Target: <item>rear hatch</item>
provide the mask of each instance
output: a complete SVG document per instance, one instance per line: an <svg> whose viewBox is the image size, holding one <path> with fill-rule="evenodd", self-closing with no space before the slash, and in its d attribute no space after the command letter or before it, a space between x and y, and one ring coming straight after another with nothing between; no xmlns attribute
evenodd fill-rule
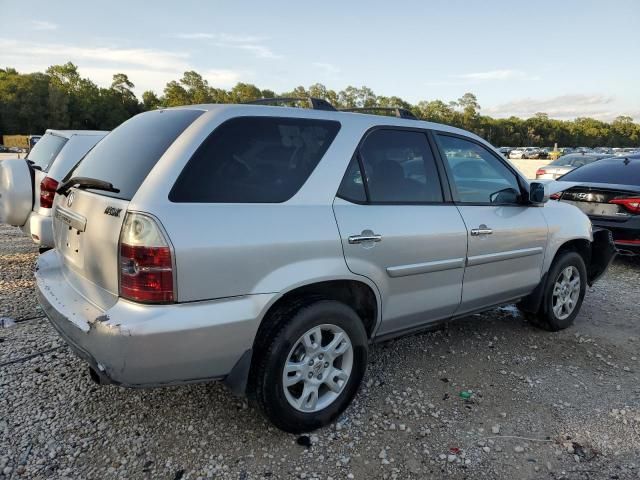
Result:
<svg viewBox="0 0 640 480"><path fill-rule="evenodd" d="M187 127L204 112L198 110L179 109L175 110L158 110L137 115L120 126L98 143L60 184L77 185L56 196L54 211L54 236L66 280L88 300L104 310L117 302L119 286L119 244L120 234L129 203L148 174L166 150ZM111 184L117 192L86 186L86 179L92 179ZM84 183L76 183L75 179L85 179Z"/></svg>
<svg viewBox="0 0 640 480"><path fill-rule="evenodd" d="M574 187L562 192L560 198L563 202L573 204L593 219L597 219L618 222L625 222L634 215L622 203L615 203L622 199L629 197L638 197L638 192L631 190L627 187L619 185L602 184L598 185L587 186L583 185Z"/></svg>

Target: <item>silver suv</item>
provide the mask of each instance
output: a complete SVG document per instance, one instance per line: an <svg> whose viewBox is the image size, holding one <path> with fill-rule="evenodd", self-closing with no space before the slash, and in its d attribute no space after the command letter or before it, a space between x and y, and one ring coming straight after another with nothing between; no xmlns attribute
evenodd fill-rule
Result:
<svg viewBox="0 0 640 480"><path fill-rule="evenodd" d="M586 289L607 267L614 251L607 231L592 232L590 220L573 205L547 201L547 185L529 182L490 145L470 132L413 119L340 112L318 102L315 110L257 105L200 105L153 111L133 117L104 138L64 180L54 200L54 235L56 249L39 256L36 274L40 304L59 333L89 366L93 380L135 388L223 379L234 391L247 395L277 427L290 432L309 431L334 420L351 402L366 371L368 343L410 333L435 323L514 301L545 329L558 330L571 325L579 310Z"/></svg>

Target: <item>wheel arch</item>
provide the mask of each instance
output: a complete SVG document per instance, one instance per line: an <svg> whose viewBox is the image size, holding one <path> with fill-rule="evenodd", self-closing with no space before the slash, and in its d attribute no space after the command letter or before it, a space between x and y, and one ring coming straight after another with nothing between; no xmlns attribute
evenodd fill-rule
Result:
<svg viewBox="0 0 640 480"><path fill-rule="evenodd" d="M247 393L253 362L254 354L260 351L263 347L260 340L271 338L273 331L279 324L271 321L277 312L284 316L291 314L307 303L319 299L340 301L352 307L362 320L369 339L373 337L379 325L381 316L381 301L379 292L376 286L365 277L358 278L344 277L345 278L325 279L307 282L292 287L276 296L265 308L251 348L245 351L224 381L234 394L243 396Z"/></svg>
<svg viewBox="0 0 640 480"><path fill-rule="evenodd" d="M286 308L290 304L294 309L305 303L314 299L324 299L340 301L353 308L362 320L369 338L372 338L380 319L381 305L380 295L376 287L364 277L356 279L349 277L344 278L328 279L306 282L284 291L274 298L266 308L261 320L256 337L256 341L266 327L272 313L279 309Z"/></svg>

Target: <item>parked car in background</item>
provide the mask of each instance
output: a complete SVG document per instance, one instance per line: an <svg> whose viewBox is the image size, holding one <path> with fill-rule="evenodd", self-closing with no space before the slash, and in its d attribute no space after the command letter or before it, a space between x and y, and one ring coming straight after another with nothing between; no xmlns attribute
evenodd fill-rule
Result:
<svg viewBox="0 0 640 480"><path fill-rule="evenodd" d="M514 148L508 147L501 147L497 150L506 158L510 158L510 153L513 149Z"/></svg>
<svg viewBox="0 0 640 480"><path fill-rule="evenodd" d="M613 155L601 154L568 154L570 155L565 155L540 168L536 172L536 179L556 179L574 169L601 159L610 157Z"/></svg>
<svg viewBox="0 0 640 480"><path fill-rule="evenodd" d="M109 132L101 131L85 131L55 130L49 129L36 143L25 159L13 159L0 162L0 222L20 227L43 250L54 246L52 227L51 209L55 192L60 182L87 152Z"/></svg>
<svg viewBox="0 0 640 480"><path fill-rule="evenodd" d="M616 150L615 153L616 156L625 156L634 155L640 153L640 149L639 148L631 147L627 147L625 148L621 148Z"/></svg>
<svg viewBox="0 0 640 480"><path fill-rule="evenodd" d="M514 149L509 152L509 159L521 159L525 158L524 155L525 149L521 147L519 147Z"/></svg>
<svg viewBox="0 0 640 480"><path fill-rule="evenodd" d="M559 150L561 153L561 155L567 155L571 153L574 153L574 149L570 147L562 147L564 148L559 148Z"/></svg>
<svg viewBox="0 0 640 480"><path fill-rule="evenodd" d="M246 394L277 427L292 432L309 431L329 423L345 409L355 395L366 369L369 342L402 335L436 322L516 301L536 323L552 331L568 327L578 314L587 287L603 273L614 253L607 231L593 231L588 218L575 207L547 200L550 186L526 181L490 144L473 134L453 127L410 119L340 112L323 101L316 110L253 105L200 105L145 112L125 122L98 144L59 185L54 203L55 250L40 255L36 271L37 293L44 311L60 334L89 365L92 378L101 383L140 387L222 379L238 393Z"/></svg>
<svg viewBox="0 0 640 480"><path fill-rule="evenodd" d="M531 147L532 148L527 148L523 153L522 158L525 159L542 159L547 158L547 153L543 150L539 148Z"/></svg>
<svg viewBox="0 0 640 480"><path fill-rule="evenodd" d="M605 228L611 231L615 244L619 250L625 253L640 254L640 155L635 156L605 158L576 169L563 176L560 180L570 182L579 182L579 184L557 195L557 199L576 206L588 215L595 227Z"/></svg>

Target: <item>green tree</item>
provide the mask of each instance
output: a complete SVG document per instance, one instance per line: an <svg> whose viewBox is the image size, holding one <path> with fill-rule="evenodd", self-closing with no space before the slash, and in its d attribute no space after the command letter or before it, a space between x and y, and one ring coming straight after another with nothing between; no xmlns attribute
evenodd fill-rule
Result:
<svg viewBox="0 0 640 480"><path fill-rule="evenodd" d="M142 106L145 111L153 110L161 106L161 101L158 97L153 91L148 90L142 93L142 102L143 106Z"/></svg>

